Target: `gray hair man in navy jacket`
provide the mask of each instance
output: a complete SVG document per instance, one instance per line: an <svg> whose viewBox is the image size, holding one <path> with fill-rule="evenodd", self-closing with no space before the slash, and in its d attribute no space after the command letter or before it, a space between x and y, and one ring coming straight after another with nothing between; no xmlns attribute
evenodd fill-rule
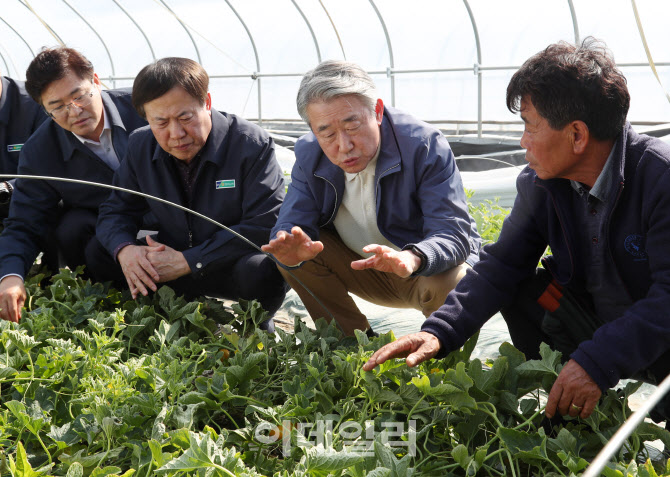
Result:
<svg viewBox="0 0 670 477"><path fill-rule="evenodd" d="M52 176L111 184L114 171L124 159L129 132L147 123L133 110L129 89L104 91L91 62L78 51L65 47L43 49L31 62L26 73L26 89L32 98L42 106L49 117L21 148L18 167L18 174ZM85 263L85 249L94 238L99 204L110 194L108 189L83 184L29 179L17 179L5 228L0 236L0 318L18 322L26 295L23 281L40 250L52 247L54 241L67 266L74 268Z"/></svg>
<svg viewBox="0 0 670 477"><path fill-rule="evenodd" d="M548 396L545 412L549 419L563 414L585 419L593 412L602 393L626 377L658 384L670 371L670 193L670 146L661 140L636 133L626 121L630 100L625 78L604 45L589 37L580 47L559 42L532 56L513 76L507 90L507 107L520 115L526 125L521 140L529 164L518 177L516 203L504 223L498 242L483 249L480 261L448 297L444 305L425 321L421 332L407 336L378 350L363 367L368 371L392 357L405 356L408 366L455 351L497 311L501 311L515 346L530 359L537 359L542 341L561 352L566 361ZM650 415L658 422L670 418L670 399L665 399ZM543 258L548 245L553 253ZM536 267L542 257L543 268Z"/></svg>
<svg viewBox="0 0 670 477"><path fill-rule="evenodd" d="M234 115L213 110L206 71L195 61L184 58L164 58L143 68L136 77L133 88L133 103L138 112L148 120L149 126L135 132L130 138L127 158L115 175L114 185L149 194L188 207L221 223L260 246L267 241L284 196L283 174L275 156L274 142L262 128ZM156 290L159 283L166 283L190 299L202 295L234 299L257 299L270 316L280 307L286 292L286 286L272 259L215 224L173 207L123 192L114 191L102 206L96 234L108 253L95 258L101 262L95 269L110 271L109 279L125 280L133 296ZM149 209L157 220L158 234L140 242L135 239L142 217ZM261 328L271 330L273 325L270 319Z"/></svg>
<svg viewBox="0 0 670 477"><path fill-rule="evenodd" d="M478 259L480 240L474 220L469 215L461 178L448 142L438 129L403 112L384 105L371 78L359 65L344 61L325 61L303 77L297 96L298 111L313 131L298 140L295 147L296 159L288 192L270 241L263 249L271 253L301 281L308 284L316 299L291 275L282 269L286 279L300 296L312 318L334 318L346 335L353 335L356 329L373 334L366 316L358 309L349 292L379 305L420 310L427 316L443 304L447 294Z"/></svg>
<svg viewBox="0 0 670 477"><path fill-rule="evenodd" d="M25 89L24 82L7 77L0 77L0 174L15 174L17 171L19 155L24 143L47 117L42 107L29 96ZM0 179L0 220L7 217L12 190L16 180L8 179L3 182Z"/></svg>

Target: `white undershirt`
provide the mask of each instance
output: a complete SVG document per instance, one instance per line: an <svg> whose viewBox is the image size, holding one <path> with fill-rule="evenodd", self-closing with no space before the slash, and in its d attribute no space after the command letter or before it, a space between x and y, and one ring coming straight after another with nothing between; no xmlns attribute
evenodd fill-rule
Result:
<svg viewBox="0 0 670 477"><path fill-rule="evenodd" d="M102 133L99 141L95 141L85 138L73 133L75 137L114 170L116 170L119 166L119 159L115 151L112 143L111 126L107 119L107 115L103 107L103 118L104 124Z"/></svg>
<svg viewBox="0 0 670 477"><path fill-rule="evenodd" d="M389 241L381 234L377 225L375 172L377 160L379 156L379 148L376 154L363 171L351 174L345 172L345 186L343 198L334 221L334 225L342 241L353 251L363 257L369 256L372 254L363 254L362 249L365 245L374 244L385 245L399 251L401 249Z"/></svg>

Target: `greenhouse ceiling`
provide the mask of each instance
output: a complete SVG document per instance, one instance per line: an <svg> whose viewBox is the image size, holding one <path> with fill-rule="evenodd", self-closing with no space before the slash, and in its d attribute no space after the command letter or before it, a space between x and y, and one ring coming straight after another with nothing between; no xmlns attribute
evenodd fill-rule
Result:
<svg viewBox="0 0 670 477"><path fill-rule="evenodd" d="M372 74L385 101L427 120L477 128L477 124L487 123L489 129L519 122L505 107L504 94L509 77L529 56L556 41L578 42L591 35L606 42L628 79L632 100L629 120L647 124L670 122L670 105L666 91L670 81L670 27L670 2L663 0L357 0L0 0L0 68L2 74L24 80L27 64L42 47L63 44L79 49L92 61L100 78L108 88L131 86L136 72L154 59L167 56L185 56L201 62L212 78L210 87L215 107L252 119L273 120L299 120L294 100L301 75L322 60L336 58L357 62Z"/></svg>

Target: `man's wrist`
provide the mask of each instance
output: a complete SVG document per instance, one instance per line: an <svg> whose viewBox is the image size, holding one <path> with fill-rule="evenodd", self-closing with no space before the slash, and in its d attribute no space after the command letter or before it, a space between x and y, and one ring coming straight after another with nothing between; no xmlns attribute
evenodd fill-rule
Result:
<svg viewBox="0 0 670 477"><path fill-rule="evenodd" d="M419 258L420 262L419 266L415 269L412 275L417 275L425 269L427 261L427 257L419 248L413 245L405 249L412 253Z"/></svg>

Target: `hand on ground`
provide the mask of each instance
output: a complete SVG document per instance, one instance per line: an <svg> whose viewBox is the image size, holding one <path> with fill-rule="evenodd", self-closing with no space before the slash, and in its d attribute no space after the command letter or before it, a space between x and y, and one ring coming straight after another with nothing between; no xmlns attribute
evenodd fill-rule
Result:
<svg viewBox="0 0 670 477"><path fill-rule="evenodd" d="M0 318L7 321L18 323L21 316L21 311L27 296L23 280L17 276L6 276L0 283Z"/></svg>
<svg viewBox="0 0 670 477"><path fill-rule="evenodd" d="M571 359L562 369L550 392L545 409L545 413L548 418L552 418L557 411L562 415L578 416L585 420L592 413L595 408L602 393L599 387L584 369L575 361Z"/></svg>

